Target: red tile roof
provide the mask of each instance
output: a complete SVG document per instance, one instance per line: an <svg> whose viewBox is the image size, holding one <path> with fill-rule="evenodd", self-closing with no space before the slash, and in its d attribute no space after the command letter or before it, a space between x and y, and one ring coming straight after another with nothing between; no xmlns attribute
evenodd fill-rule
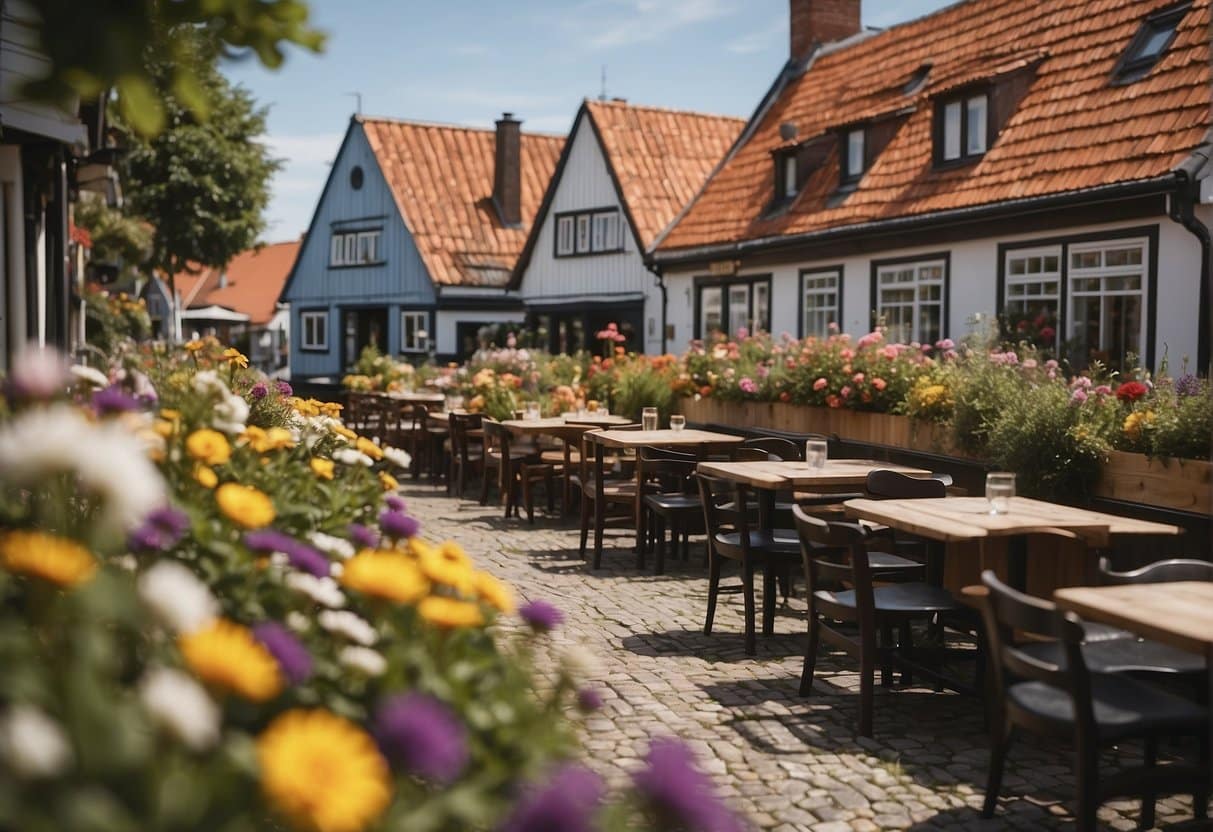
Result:
<svg viewBox="0 0 1213 832"><path fill-rule="evenodd" d="M626 102L587 100L585 105L599 136L642 244L647 248L695 194L735 141L745 123L745 119L630 104Z"/></svg>
<svg viewBox="0 0 1213 832"><path fill-rule="evenodd" d="M677 250L753 239L819 232L857 224L1076 191L1104 185L1150 179L1170 173L1203 141L1210 126L1210 0L1196 0L1179 25L1175 41L1145 78L1123 86L1110 83L1114 68L1147 14L1174 0L1048 0L967 0L931 15L820 53L803 75L790 81L759 119L748 138L714 176L657 247L659 255L677 255ZM789 121L797 126L799 139L810 139L859 120L908 107L915 108L866 173L858 188L844 199L838 199L839 157L837 146L808 179L787 212L763 218L774 195L772 150L782 144L778 126ZM948 89L1027 67L1039 61L1028 89L983 158L971 165L936 170L932 161L933 98ZM906 96L902 88L918 67L928 61L933 65L925 87Z"/></svg>
<svg viewBox="0 0 1213 832"><path fill-rule="evenodd" d="M521 226L504 227L492 202L495 146L495 130L358 117L404 220L435 285L504 286L523 245L557 161L564 137L523 133L521 139Z"/></svg>
<svg viewBox="0 0 1213 832"><path fill-rule="evenodd" d="M181 298L183 309L197 309L215 305L248 315L251 325L265 325L272 319L279 296L296 259L301 241L291 241L267 244L241 252L223 269L207 268L194 273L182 271L175 276L176 288Z"/></svg>

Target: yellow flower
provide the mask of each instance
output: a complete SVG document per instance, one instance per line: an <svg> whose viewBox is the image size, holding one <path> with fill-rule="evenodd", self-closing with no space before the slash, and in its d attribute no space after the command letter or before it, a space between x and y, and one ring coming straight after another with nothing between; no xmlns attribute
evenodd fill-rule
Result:
<svg viewBox="0 0 1213 832"><path fill-rule="evenodd" d="M505 614L510 614L515 610L516 604L513 592L509 585L486 572L474 571L472 575L473 587L479 599Z"/></svg>
<svg viewBox="0 0 1213 832"><path fill-rule="evenodd" d="M195 339L187 342L183 345L186 351L192 353L196 353L205 348L205 341Z"/></svg>
<svg viewBox="0 0 1213 832"><path fill-rule="evenodd" d="M456 628L481 626L484 622L483 614L479 606L475 603L442 596L429 596L421 601L418 607L419 614L428 622L442 628Z"/></svg>
<svg viewBox="0 0 1213 832"><path fill-rule="evenodd" d="M73 540L37 531L13 531L0 538L0 561L6 569L12 572L34 576L64 587L74 586L91 578L96 571L97 563L94 557L85 547Z"/></svg>
<svg viewBox="0 0 1213 832"><path fill-rule="evenodd" d="M340 424L335 424L331 426L332 432L349 440L352 441L358 438L357 434L353 431Z"/></svg>
<svg viewBox="0 0 1213 832"><path fill-rule="evenodd" d="M378 475L384 491L391 492L397 490L399 486L399 483L396 478L386 472L380 471Z"/></svg>
<svg viewBox="0 0 1213 832"><path fill-rule="evenodd" d="M195 465L192 475L194 479L205 488L212 489L218 484L218 477L212 469L202 464Z"/></svg>
<svg viewBox="0 0 1213 832"><path fill-rule="evenodd" d="M377 461L383 459L383 452L381 448L368 438L358 436L355 440L355 446L357 450Z"/></svg>
<svg viewBox="0 0 1213 832"><path fill-rule="evenodd" d="M236 365L242 368L248 368L248 358L235 348L226 348L221 355L221 358L230 364Z"/></svg>
<svg viewBox="0 0 1213 832"><path fill-rule="evenodd" d="M257 752L262 788L269 801L299 828L319 832L359 832L379 818L391 801L391 783L388 766L369 735L351 722L328 711L295 709L276 718L257 739Z"/></svg>
<svg viewBox="0 0 1213 832"><path fill-rule="evenodd" d="M334 470L335 466L332 460L318 457L313 457L309 462L309 466L318 479L331 481L334 477Z"/></svg>
<svg viewBox="0 0 1213 832"><path fill-rule="evenodd" d="M1153 411L1136 411L1128 415L1125 420L1123 426L1123 431L1128 438L1135 441L1140 439L1143 431L1150 428L1153 424L1155 420L1155 415Z"/></svg>
<svg viewBox="0 0 1213 832"><path fill-rule="evenodd" d="M322 414L334 418L339 418L344 406L335 402L317 402L318 408Z"/></svg>
<svg viewBox="0 0 1213 832"><path fill-rule="evenodd" d="M174 422L166 419L158 419L153 425L152 429L155 434L165 439L170 438L175 431L176 426Z"/></svg>
<svg viewBox="0 0 1213 832"><path fill-rule="evenodd" d="M175 422L181 420L181 414L178 410L166 408L160 411L159 415L163 419Z"/></svg>
<svg viewBox="0 0 1213 832"><path fill-rule="evenodd" d="M225 464L230 460L231 448L226 437L220 432L210 429L202 429L192 432L186 440L186 450L191 457L207 465L214 465Z"/></svg>
<svg viewBox="0 0 1213 832"><path fill-rule="evenodd" d="M341 581L346 586L366 594L402 603L413 603L425 596L429 590L429 583L414 559L401 552L390 550L368 550L360 552L345 562Z"/></svg>
<svg viewBox="0 0 1213 832"><path fill-rule="evenodd" d="M465 593L470 592L472 588L472 564L470 559L458 544L447 542L438 547L425 544L413 548L423 572L431 581L451 587Z"/></svg>
<svg viewBox="0 0 1213 832"><path fill-rule="evenodd" d="M268 431L256 426L249 426L242 432L240 439L247 444L250 448L258 453L264 453L275 450L294 447L295 443L289 431L280 427L271 427Z"/></svg>
<svg viewBox="0 0 1213 832"><path fill-rule="evenodd" d="M273 521L276 515L274 507L269 497L255 488L235 483L226 483L218 487L215 493L216 502L222 514L237 524L249 529L267 526Z"/></svg>
<svg viewBox="0 0 1213 832"><path fill-rule="evenodd" d="M229 620L216 619L205 627L183 636L178 640L178 646L187 665L197 677L206 683L234 693L252 702L265 702L277 696L283 688L283 681L277 662L269 651L255 639L251 630Z"/></svg>

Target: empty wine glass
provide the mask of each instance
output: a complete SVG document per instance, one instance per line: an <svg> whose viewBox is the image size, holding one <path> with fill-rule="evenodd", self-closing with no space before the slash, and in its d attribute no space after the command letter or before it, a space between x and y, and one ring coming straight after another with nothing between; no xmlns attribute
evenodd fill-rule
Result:
<svg viewBox="0 0 1213 832"><path fill-rule="evenodd" d="M828 456L828 444L826 440L808 440L806 443L806 453L805 457L808 467L815 469L821 469L825 466Z"/></svg>
<svg viewBox="0 0 1213 832"><path fill-rule="evenodd" d="M1015 496L1016 486L1016 474L1007 472L992 472L986 475L986 497L990 504L990 514L995 515L1005 514L1009 512L1011 499Z"/></svg>
<svg viewBox="0 0 1213 832"><path fill-rule="evenodd" d="M655 407L645 407L642 411L642 429L647 432L657 431L658 426L658 409Z"/></svg>

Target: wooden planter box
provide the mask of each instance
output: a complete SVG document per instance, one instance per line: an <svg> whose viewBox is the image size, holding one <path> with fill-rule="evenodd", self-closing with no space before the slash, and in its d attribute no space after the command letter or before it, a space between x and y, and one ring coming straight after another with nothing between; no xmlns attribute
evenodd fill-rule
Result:
<svg viewBox="0 0 1213 832"><path fill-rule="evenodd" d="M697 400L682 398L679 407L689 421L781 430L791 432L836 435L844 439L962 457L968 456L954 447L946 430L931 424L915 424L909 417L770 402L729 402L709 398ZM1207 515L1213 513L1213 465L1206 461L1147 457L1141 454L1113 451L1094 492L1097 496Z"/></svg>

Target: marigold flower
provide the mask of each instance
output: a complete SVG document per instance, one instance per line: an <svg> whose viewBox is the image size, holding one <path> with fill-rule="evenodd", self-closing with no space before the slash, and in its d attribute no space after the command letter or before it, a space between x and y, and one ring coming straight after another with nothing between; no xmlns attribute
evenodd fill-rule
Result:
<svg viewBox="0 0 1213 832"><path fill-rule="evenodd" d="M294 446L295 442L290 432L280 427L272 427L267 430L254 426L249 426L243 432L240 438L257 453L263 453L284 448L290 448Z"/></svg>
<svg viewBox="0 0 1213 832"><path fill-rule="evenodd" d="M187 342L183 345L185 350L190 353L196 353L205 348L205 342L201 340L196 339Z"/></svg>
<svg viewBox="0 0 1213 832"><path fill-rule="evenodd" d="M334 472L335 466L333 461L328 459L318 457L314 457L309 460L309 466L317 478L324 480L332 480L334 477Z"/></svg>
<svg viewBox="0 0 1213 832"><path fill-rule="evenodd" d="M218 478L215 472L210 468L201 464L197 464L192 473L194 479L205 488L212 489L218 484Z"/></svg>
<svg viewBox="0 0 1213 832"><path fill-rule="evenodd" d="M359 452L363 453L377 461L383 459L383 451L379 446L369 439L360 436L355 439L355 447Z"/></svg>
<svg viewBox="0 0 1213 832"><path fill-rule="evenodd" d="M505 614L512 613L516 607L516 603L513 592L509 585L489 573L478 571L472 571L472 586L479 599Z"/></svg>
<svg viewBox="0 0 1213 832"><path fill-rule="evenodd" d="M427 578L435 583L442 584L466 593L471 591L473 586L472 571L472 562L460 546L452 542L446 542L440 547L425 545L412 547L421 568Z"/></svg>
<svg viewBox="0 0 1213 832"><path fill-rule="evenodd" d="M356 433L342 425L338 424L331 425L332 432L347 439L348 440L353 441L358 438Z"/></svg>
<svg viewBox="0 0 1213 832"><path fill-rule="evenodd" d="M252 630L228 620L216 619L207 626L181 637L178 646L187 665L194 674L205 683L234 693L252 702L266 702L281 693L284 682L278 663L268 649L255 639Z"/></svg>
<svg viewBox="0 0 1213 832"><path fill-rule="evenodd" d="M230 365L233 364L242 368L248 368L248 358L235 348L226 348L220 357Z"/></svg>
<svg viewBox="0 0 1213 832"><path fill-rule="evenodd" d="M401 603L414 603L424 597L429 591L429 583L415 559L405 553L392 550L378 550L366 549L345 562L341 580L343 585L367 594Z"/></svg>
<svg viewBox="0 0 1213 832"><path fill-rule="evenodd" d="M351 722L327 711L295 709L287 712L275 719L257 739L257 752L262 788L269 801L299 827L320 832L359 832L374 822L385 811L391 800L391 785L388 766L370 735Z"/></svg>
<svg viewBox="0 0 1213 832"><path fill-rule="evenodd" d="M384 471L380 471L378 475L382 486L385 492L393 492L399 488L399 483L396 478Z"/></svg>
<svg viewBox="0 0 1213 832"><path fill-rule="evenodd" d="M0 538L0 563L11 572L33 576L63 587L74 586L90 579L96 571L97 565L96 559L83 545L71 539L37 531L12 531Z"/></svg>
<svg viewBox="0 0 1213 832"><path fill-rule="evenodd" d="M186 440L186 451L194 459L209 466L224 464L230 460L231 448L225 435L215 430L207 428L194 431Z"/></svg>
<svg viewBox="0 0 1213 832"><path fill-rule="evenodd" d="M1138 411L1128 415L1123 424L1123 431L1129 439L1136 441L1141 438L1143 431L1151 427L1155 419L1155 414L1151 411Z"/></svg>
<svg viewBox="0 0 1213 832"><path fill-rule="evenodd" d="M276 513L272 502L268 496L255 488L235 483L226 483L218 487L215 493L216 502L222 514L230 520L245 528L260 528L268 525L274 520Z"/></svg>
<svg viewBox="0 0 1213 832"><path fill-rule="evenodd" d="M442 628L449 629L480 626L484 623L483 613L477 604L448 597L432 595L423 599L418 606L418 613L428 622Z"/></svg>

